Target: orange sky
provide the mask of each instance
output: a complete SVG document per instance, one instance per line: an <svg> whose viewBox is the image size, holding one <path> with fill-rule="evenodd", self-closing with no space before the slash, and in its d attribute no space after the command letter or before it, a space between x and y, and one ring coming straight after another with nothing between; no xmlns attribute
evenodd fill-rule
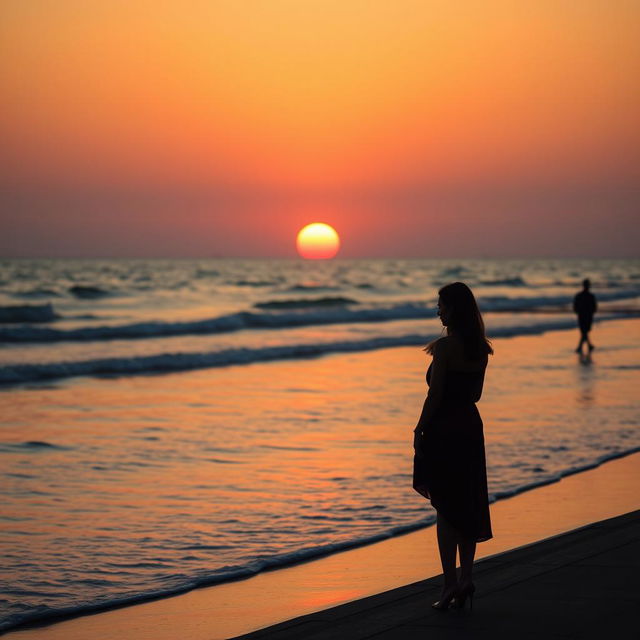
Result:
<svg viewBox="0 0 640 640"><path fill-rule="evenodd" d="M415 232L434 235L441 240L432 251L444 255L507 253L533 255L546 252L529 238L520 238L522 220L533 214L564 215L568 232L585 219L594 230L580 238L579 250L590 255L603 246L602 229L610 229L612 216L622 228L635 222L640 151L640 4L630 1L487 1L451 3L422 0L209 0L179 1L4 0L0 9L0 88L2 93L0 183L5 194L0 221L5 226L3 253L71 255L81 241L86 255L226 255L295 255L295 232L314 215L351 237L341 255L416 255ZM485 246L459 241L460 232L482 222L500 237L500 244ZM608 255L631 255L629 230L610 237ZM76 243L50 244L53 229L64 230ZM558 254L575 234L560 238L552 253ZM116 238L123 228L131 233L127 244ZM402 220L407 239L396 227Z"/></svg>

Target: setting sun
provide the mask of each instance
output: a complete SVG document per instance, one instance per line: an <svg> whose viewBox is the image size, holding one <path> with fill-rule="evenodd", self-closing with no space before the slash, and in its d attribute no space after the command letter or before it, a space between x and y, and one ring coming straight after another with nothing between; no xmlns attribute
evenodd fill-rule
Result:
<svg viewBox="0 0 640 640"><path fill-rule="evenodd" d="M324 223L312 223L301 229L297 236L296 244L299 255L306 259L331 259L336 255L340 247L340 240L338 235L334 228Z"/></svg>

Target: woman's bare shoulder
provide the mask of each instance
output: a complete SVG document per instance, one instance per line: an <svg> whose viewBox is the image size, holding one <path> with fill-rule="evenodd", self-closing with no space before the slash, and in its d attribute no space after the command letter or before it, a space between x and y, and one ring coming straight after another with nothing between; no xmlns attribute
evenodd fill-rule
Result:
<svg viewBox="0 0 640 640"><path fill-rule="evenodd" d="M447 336L447 341L444 347L445 351L443 355L447 358L450 363L451 368L457 370L465 372L477 372L486 368L488 360L488 356L486 354L478 360L469 360L466 356L463 343L460 339L455 336Z"/></svg>
<svg viewBox="0 0 640 640"><path fill-rule="evenodd" d="M452 354L455 350L455 343L452 341L451 336L443 336L434 342L433 347L433 352L434 356L448 356Z"/></svg>

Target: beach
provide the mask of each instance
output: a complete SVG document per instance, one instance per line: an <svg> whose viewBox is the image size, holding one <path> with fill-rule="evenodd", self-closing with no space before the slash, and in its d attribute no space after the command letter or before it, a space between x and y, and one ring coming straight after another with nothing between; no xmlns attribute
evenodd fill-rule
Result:
<svg viewBox="0 0 640 640"><path fill-rule="evenodd" d="M406 640L501 632L519 638L622 636L633 608L614 618L616 597L625 605L638 597L615 584L637 580L615 540L636 552L640 442L640 189L639 2L510 3L352 2L303 1L61 2L2 3L0 216L0 636L39 640L230 640L251 634L257 640ZM454 533L477 539L480 611L474 623L448 626L419 611L440 590L438 524L448 588L454 584L451 556ZM562 621L562 606L546 595L538 618L535 605L548 577L550 589L582 616L574 628ZM581 550L575 558L554 553L574 540ZM509 614L502 617L499 592L508 592ZM609 583L598 585L599 566L605 567ZM545 564L550 549L561 561Z"/></svg>
<svg viewBox="0 0 640 640"><path fill-rule="evenodd" d="M448 586L453 582L443 518L459 532L476 531L483 601L493 607L483 631L499 619L498 590L514 588L513 605L544 583L532 573L526 590L505 578L528 553L543 555L558 534L581 540L577 575L596 576L588 555L590 538L606 556L610 541L635 529L640 448L640 189L639 3L471 3L302 1L5 2L0 11L2 112L0 127L0 636L104 640L115 638L223 640L258 631L323 640L337 629L351 639L406 640L432 630L429 616L415 617L410 608L436 592L441 567L435 538L438 519ZM585 579L582 594L611 606L617 589L601 592ZM556 635L574 637L592 622L606 636L594 609L577 628ZM611 577L630 578L612 552ZM396 602L409 616L388 617ZM551 634L534 624L528 636ZM513 607L513 632L521 609Z"/></svg>
<svg viewBox="0 0 640 640"><path fill-rule="evenodd" d="M528 466L561 462L547 457L555 450L557 458L571 458L568 442L584 438L583 450L598 446L600 460L564 466L565 478L537 471L538 483L529 482L524 492L505 492L491 507L495 539L478 545L478 558L495 554L606 518L638 509L638 453L614 459L620 454L610 448L614 424L625 433L638 423L636 401L639 321L622 319L598 324L594 334L599 342L591 362L580 362L572 351L574 332L558 331L494 340L496 352L488 374L485 395L479 405L484 421L488 451L516 427L529 431L529 453L541 446L539 459L528 457ZM404 535L386 536L372 544L332 554L320 559L261 573L242 580L196 589L176 596L77 618L35 629L11 632L8 637L69 638L155 637L228 638L287 619L405 585L440 573L434 527L424 526ZM424 362L414 348L398 348L345 356L327 356L315 361L291 364L291 377L304 371L306 384L326 385L339 370L338 385L366 377L367 386L382 390L392 370L411 376L407 363L418 373ZM268 385L292 382L263 378L263 365L255 365L241 374L245 385L263 385L265 396L273 397ZM182 392L187 378L200 389L219 374L212 370L182 375ZM345 460L333 459L331 473L353 462L345 452ZM108 398L119 397L122 403L124 385L117 381ZM399 440L397 423L388 425L386 438ZM363 426L354 435L356 440L366 438L371 427ZM165 381L175 386L177 376L154 377L154 383ZM96 394L105 392L104 385L92 384L87 386ZM362 460L362 464L380 464L384 456ZM310 433L297 444L300 449L311 441ZM406 492L412 505L419 497ZM404 453L405 464L410 465L410 453ZM385 432L377 432L377 437L385 440ZM430 514L425 504L426 525ZM228 397L229 405L240 399ZM391 401L390 394L379 401ZM342 367L334 367L338 358Z"/></svg>

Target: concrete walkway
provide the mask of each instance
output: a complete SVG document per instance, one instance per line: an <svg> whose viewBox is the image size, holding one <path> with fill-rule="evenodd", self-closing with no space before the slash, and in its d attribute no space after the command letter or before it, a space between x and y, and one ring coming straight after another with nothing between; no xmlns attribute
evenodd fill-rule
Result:
<svg viewBox="0 0 640 640"><path fill-rule="evenodd" d="M403 640L456 640L460 638L526 640L569 638L578 640L611 638L617 640L640 639L640 580L640 510L602 521L523 547L480 560L474 566L474 609L438 611L432 609L429 604L438 599L442 586L442 575L433 578L295 619L239 637L245 640Z"/></svg>

